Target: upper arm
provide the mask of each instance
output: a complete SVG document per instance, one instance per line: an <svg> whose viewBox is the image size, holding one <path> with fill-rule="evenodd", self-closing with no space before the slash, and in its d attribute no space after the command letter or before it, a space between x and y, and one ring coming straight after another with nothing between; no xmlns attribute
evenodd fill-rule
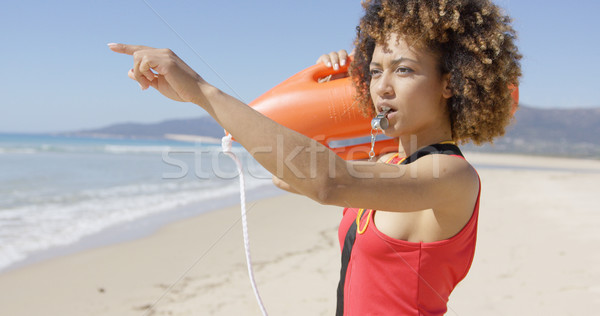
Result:
<svg viewBox="0 0 600 316"><path fill-rule="evenodd" d="M328 180L326 197L322 203L350 207L375 209L383 211L402 212L409 212L432 208L437 209L454 205L461 208L464 200L470 203L475 200L479 189L479 179L475 171L467 161L458 157L437 154L423 157L409 165L394 165L382 163L345 162L345 168L337 167L335 175Z"/></svg>

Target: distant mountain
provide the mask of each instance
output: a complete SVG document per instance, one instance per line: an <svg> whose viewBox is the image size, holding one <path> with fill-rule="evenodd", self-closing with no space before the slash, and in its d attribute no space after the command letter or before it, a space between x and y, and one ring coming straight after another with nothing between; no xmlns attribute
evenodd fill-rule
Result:
<svg viewBox="0 0 600 316"><path fill-rule="evenodd" d="M97 129L84 130L71 132L65 134L77 136L113 137L122 138L149 139L159 139L168 138L167 135L193 135L202 136L219 139L224 136L224 129L218 125L215 120L208 116L203 117L188 119L179 119L167 120L157 123L150 123L146 124L136 123L120 123Z"/></svg>
<svg viewBox="0 0 600 316"><path fill-rule="evenodd" d="M525 106L521 106L516 113L512 124L508 128L505 136L496 140L493 145L476 146L469 144L464 146L465 150L492 152L503 152L600 158L600 108L580 109L544 109ZM129 138L152 138L156 139L171 138L174 134L183 140L187 134L192 141L194 136L199 136L219 139L224 135L223 130L211 117L206 116L201 118L169 120L152 124L127 123L111 125L100 129L85 130L68 133L70 135Z"/></svg>
<svg viewBox="0 0 600 316"><path fill-rule="evenodd" d="M479 151L508 152L520 153L586 157L595 157L600 158L600 108L576 109L543 109L524 106L520 106L511 125L507 129L505 136L496 140L493 145L486 145L479 147L471 145L465 146L465 149Z"/></svg>
<svg viewBox="0 0 600 316"><path fill-rule="evenodd" d="M581 143L588 143L600 145L600 107L587 109L539 109L527 107L523 107L515 114L516 124L507 136L515 137L517 136L548 141L555 141L566 142L573 141Z"/></svg>

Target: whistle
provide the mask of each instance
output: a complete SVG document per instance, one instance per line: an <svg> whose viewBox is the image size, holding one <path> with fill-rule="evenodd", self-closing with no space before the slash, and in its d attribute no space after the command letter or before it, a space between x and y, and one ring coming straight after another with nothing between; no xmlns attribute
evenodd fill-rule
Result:
<svg viewBox="0 0 600 316"><path fill-rule="evenodd" d="M387 113L391 110L389 107L383 107L382 110L376 117L372 119L371 124L372 129L377 129L384 130L388 128L388 124L389 124L388 120L386 117Z"/></svg>

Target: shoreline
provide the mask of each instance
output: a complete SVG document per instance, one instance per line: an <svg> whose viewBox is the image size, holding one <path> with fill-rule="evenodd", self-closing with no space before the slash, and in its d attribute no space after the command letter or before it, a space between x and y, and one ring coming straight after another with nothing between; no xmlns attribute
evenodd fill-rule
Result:
<svg viewBox="0 0 600 316"><path fill-rule="evenodd" d="M535 314L578 315L600 308L600 254L593 252L600 238L597 228L600 222L597 212L597 184L600 179L600 161L466 152L467 159L477 167L483 182L476 255L469 274L457 287L450 298L447 315L478 315ZM145 313L184 315L196 314L201 310L208 315L260 315L248 281L239 218L239 204L185 217L160 226L142 237L99 246L0 272L0 291L8 294L0 297L0 313L12 315L141 315ZM301 196L284 193L272 197L260 198L248 203L250 244L257 283L268 311L274 315L332 315L335 310L335 291L339 274L339 245L337 239L337 226L341 217L341 207L323 206ZM227 199L237 204L238 198Z"/></svg>
<svg viewBox="0 0 600 316"><path fill-rule="evenodd" d="M235 298L235 302L227 302L227 309L240 315L259 314L248 279L245 264L239 205L206 213L161 227L155 234L134 240L87 250L23 267L0 275L0 291L10 295L0 297L0 311L12 315L48 314L53 315L144 315L159 298L160 302L153 310L160 314L164 304L182 297L185 302L177 308L183 315L194 314L185 297L197 296L181 292L199 292L202 305ZM331 288L320 287L320 293L304 287L287 288L288 293L297 292L299 296L313 295L317 299L335 292L338 259L336 246L337 222L341 215L341 208L323 206L303 197L289 193L248 203L250 243L256 277L262 296L271 297L281 294L280 282L286 280L292 284L296 278L306 281L320 282L325 278L331 278ZM306 213L329 217L321 222L307 220ZM310 264L314 269L309 273L295 271L297 266ZM219 315L222 303L217 302L215 306L203 309ZM290 204L302 208L304 212L284 208ZM227 291L227 295L214 296L214 290ZM288 221L302 225L273 225ZM290 310L282 314L293 314L294 306L287 306ZM267 305L271 312L274 302L270 299ZM279 265L275 270L269 267L274 263ZM33 296L37 304L28 304ZM328 305L324 299L320 305ZM222 315L233 314L225 311ZM332 211L322 211L328 207Z"/></svg>
<svg viewBox="0 0 600 316"><path fill-rule="evenodd" d="M181 206L169 211L149 215L131 222L123 222L82 238L75 243L57 246L31 253L24 259L14 262L0 270L0 276L11 271L36 264L42 264L46 261L94 249L132 241L153 235L162 228L171 224L211 212L239 205L239 193L215 200L200 201ZM265 185L248 191L246 196L248 204L258 200L278 196L286 193L271 185Z"/></svg>

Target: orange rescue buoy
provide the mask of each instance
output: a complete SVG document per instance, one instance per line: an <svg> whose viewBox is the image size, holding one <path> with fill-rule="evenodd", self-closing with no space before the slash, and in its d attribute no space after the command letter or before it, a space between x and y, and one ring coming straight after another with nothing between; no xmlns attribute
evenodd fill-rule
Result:
<svg viewBox="0 0 600 316"><path fill-rule="evenodd" d="M318 141L328 147L346 160L367 159L371 148L370 142L363 142L358 144L338 147L332 146L335 142L340 140L357 139L371 135L371 118L365 117L354 103L355 90L347 73L347 66L341 67L337 71L320 63L298 73L279 84L250 103L251 107L280 124ZM373 149L376 155L398 150L398 139L388 139L376 141ZM516 86L512 93L514 103L511 111L513 115L517 108L519 91ZM342 78L321 82L319 80L329 76Z"/></svg>
<svg viewBox="0 0 600 316"><path fill-rule="evenodd" d="M353 139L369 136L371 132L370 118L364 116L354 103L355 90L347 74L347 66L341 68L337 71L322 64L317 64L302 71L287 79L253 101L249 105L266 116L287 127L318 141L331 149L346 160L363 159L367 158L370 150L370 143L361 143L353 145L336 147L332 146L335 141ZM377 154L398 150L398 142L394 139L387 139L377 142L373 151ZM318 80L330 76L341 76L342 78L322 82Z"/></svg>

